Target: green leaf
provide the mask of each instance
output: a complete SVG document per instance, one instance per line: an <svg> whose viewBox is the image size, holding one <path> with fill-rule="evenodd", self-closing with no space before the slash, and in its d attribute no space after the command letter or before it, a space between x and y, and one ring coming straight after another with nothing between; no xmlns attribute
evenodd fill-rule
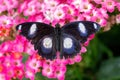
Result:
<svg viewBox="0 0 120 80"><path fill-rule="evenodd" d="M73 64L75 65L68 65L67 67L67 71L65 75L65 80L82 80L83 76L82 78L83 74L81 70L83 68L79 66L81 65L77 64Z"/></svg>
<svg viewBox="0 0 120 80"><path fill-rule="evenodd" d="M90 41L90 43L87 48L87 52L84 54L83 55L83 61L80 63L83 63L84 67L91 68L93 68L94 69L99 61L101 61L102 57L104 53L106 54L108 58L113 58L113 54L111 50L106 46L96 37L94 39Z"/></svg>
<svg viewBox="0 0 120 80"><path fill-rule="evenodd" d="M112 59L111 59L104 62L102 64L97 75L98 80L120 80L120 57Z"/></svg>
<svg viewBox="0 0 120 80"><path fill-rule="evenodd" d="M28 19L30 17L26 16L25 15L25 19Z"/></svg>
<svg viewBox="0 0 120 80"><path fill-rule="evenodd" d="M45 76L45 77L40 73L36 73L35 78L35 80L57 80L53 78L51 79L50 79Z"/></svg>
<svg viewBox="0 0 120 80"><path fill-rule="evenodd" d="M25 78L21 79L24 80L29 80L31 79Z"/></svg>
<svg viewBox="0 0 120 80"><path fill-rule="evenodd" d="M22 62L25 63L28 59L29 55L25 53L23 53L23 55Z"/></svg>

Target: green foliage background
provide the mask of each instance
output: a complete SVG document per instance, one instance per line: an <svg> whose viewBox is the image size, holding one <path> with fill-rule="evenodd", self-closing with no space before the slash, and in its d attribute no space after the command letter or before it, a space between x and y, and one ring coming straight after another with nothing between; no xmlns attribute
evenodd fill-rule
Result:
<svg viewBox="0 0 120 80"><path fill-rule="evenodd" d="M69 65L67 66L67 70L65 80L120 80L120 25L114 25L111 29L110 31L104 32L98 32L94 39L92 40L87 48L87 52L84 54L82 54L83 59L80 63L76 63L73 65ZM49 79L45 77L43 77L39 72L36 76L35 80L57 80L55 79ZM26 80L28 79L23 79Z"/></svg>
<svg viewBox="0 0 120 80"><path fill-rule="evenodd" d="M120 25L114 25L111 29L110 31L104 32L100 32L96 35L95 39L92 40L87 48L87 53L83 54L82 57L83 55L83 60L79 63L77 63L73 65L68 66L68 70L66 75L66 79L64 80L120 80Z"/></svg>

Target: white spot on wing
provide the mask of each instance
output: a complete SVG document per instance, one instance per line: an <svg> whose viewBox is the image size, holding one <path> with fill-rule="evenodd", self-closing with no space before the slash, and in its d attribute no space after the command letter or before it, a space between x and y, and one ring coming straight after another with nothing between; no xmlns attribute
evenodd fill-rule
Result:
<svg viewBox="0 0 120 80"><path fill-rule="evenodd" d="M22 29L22 25L19 25L18 28L18 30L21 30Z"/></svg>
<svg viewBox="0 0 120 80"><path fill-rule="evenodd" d="M44 38L43 41L43 46L46 48L52 48L52 39L48 37L46 38Z"/></svg>
<svg viewBox="0 0 120 80"><path fill-rule="evenodd" d="M93 24L95 29L97 29L97 24L95 23Z"/></svg>
<svg viewBox="0 0 120 80"><path fill-rule="evenodd" d="M78 26L80 31L84 34L86 34L86 29L83 23L79 23L79 25Z"/></svg>
<svg viewBox="0 0 120 80"><path fill-rule="evenodd" d="M73 42L71 38L65 38L63 42L64 49L65 48L67 48L68 49L72 47L73 46Z"/></svg>
<svg viewBox="0 0 120 80"><path fill-rule="evenodd" d="M32 35L36 32L37 27L36 24L32 24L31 28L30 26L29 34Z"/></svg>

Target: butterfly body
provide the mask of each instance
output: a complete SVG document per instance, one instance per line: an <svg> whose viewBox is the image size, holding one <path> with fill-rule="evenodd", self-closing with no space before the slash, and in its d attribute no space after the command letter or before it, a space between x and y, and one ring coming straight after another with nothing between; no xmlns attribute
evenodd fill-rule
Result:
<svg viewBox="0 0 120 80"><path fill-rule="evenodd" d="M50 25L44 23L36 22L28 22L20 24L15 28L18 30L20 30L20 34L24 36L29 40L31 41L31 42L34 46L35 50L38 50L38 53L43 57L47 59L55 59L57 56L56 52L60 52L60 58L67 58L75 56L81 49L81 44L85 44L83 43L88 40L86 39L92 34L98 31L100 27L97 23L88 21L75 21L77 22L72 22L65 25L61 28L59 24L56 24L55 28Z"/></svg>
<svg viewBox="0 0 120 80"><path fill-rule="evenodd" d="M61 43L60 45L61 37L61 32L60 25L58 24L56 24L54 29L55 35L56 41L55 39L56 43L56 47L57 51L60 51L60 47Z"/></svg>

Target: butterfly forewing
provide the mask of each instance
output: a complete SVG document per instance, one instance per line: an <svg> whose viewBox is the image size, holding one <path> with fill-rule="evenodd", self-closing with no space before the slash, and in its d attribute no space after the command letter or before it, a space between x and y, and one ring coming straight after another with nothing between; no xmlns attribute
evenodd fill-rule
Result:
<svg viewBox="0 0 120 80"><path fill-rule="evenodd" d="M49 59L53 60L51 59L55 59L57 50L56 51L56 46L55 41L54 34L51 34L51 35L43 37L43 38L39 40L36 48L37 48L38 52L43 58Z"/></svg>
<svg viewBox="0 0 120 80"><path fill-rule="evenodd" d="M67 24L62 27L62 32L70 35L74 37L82 43L84 43L90 35L98 31L100 27L99 24L95 23L96 22L84 21L75 21L77 22L72 22Z"/></svg>
<svg viewBox="0 0 120 80"><path fill-rule="evenodd" d="M17 30L20 30L20 34L26 37L27 39L32 39L35 38L36 36L39 36L41 38L41 37L44 37L45 35L48 35L54 33L54 28L51 26L47 24L44 23L39 23L39 22L26 22L26 23L23 23L18 25L18 24L16 28ZM40 35L40 36L39 36Z"/></svg>

